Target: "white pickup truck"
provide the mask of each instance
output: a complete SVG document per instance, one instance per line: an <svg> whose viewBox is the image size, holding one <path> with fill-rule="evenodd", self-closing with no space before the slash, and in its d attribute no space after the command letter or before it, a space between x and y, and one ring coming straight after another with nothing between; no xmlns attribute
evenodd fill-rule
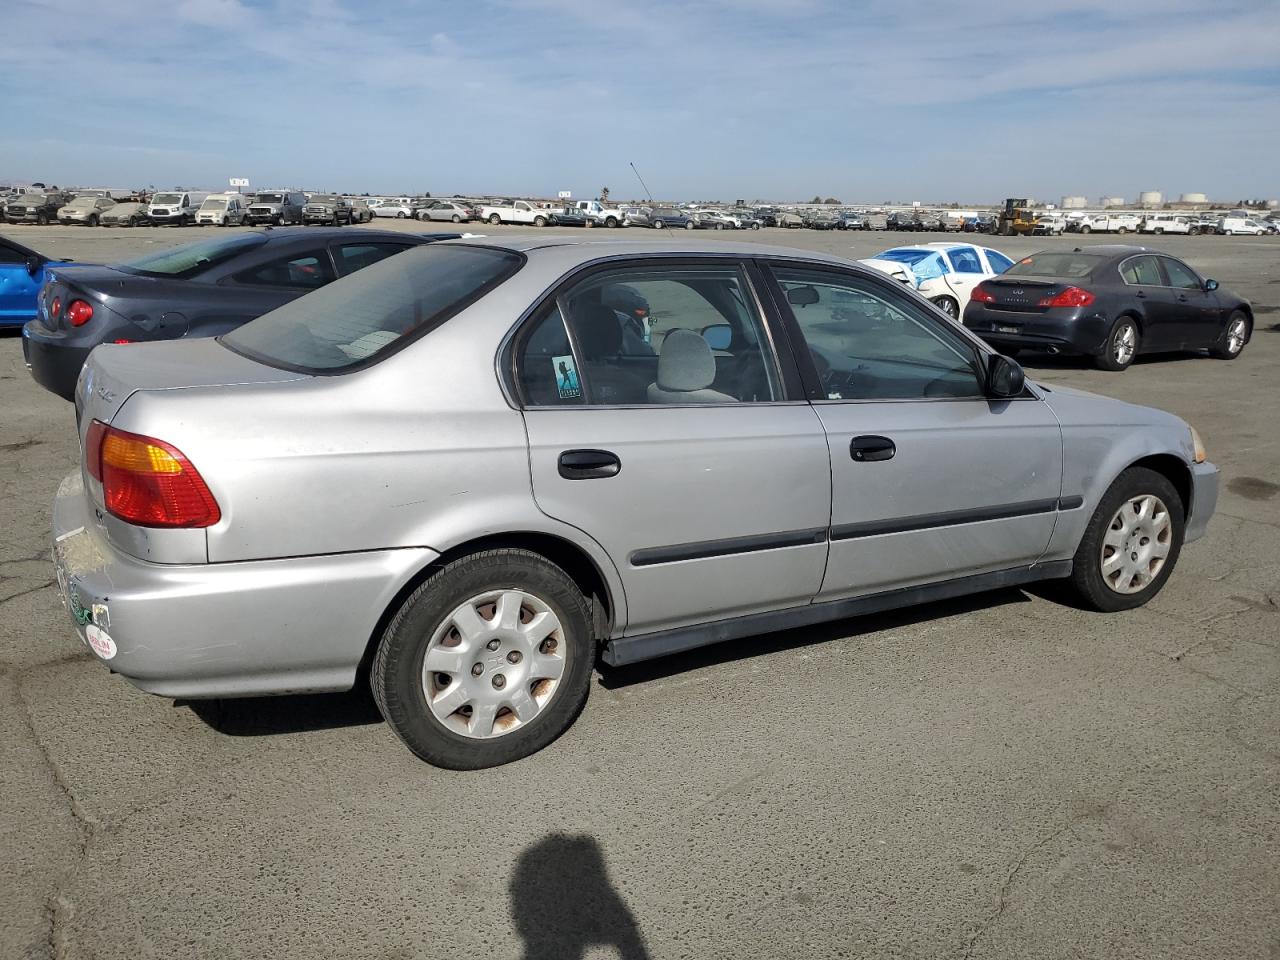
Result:
<svg viewBox="0 0 1280 960"><path fill-rule="evenodd" d="M1088 216L1079 221L1078 231L1082 233L1101 232L1114 232L1120 234L1139 231L1141 219L1136 214L1101 214L1094 216Z"/></svg>
<svg viewBox="0 0 1280 960"><path fill-rule="evenodd" d="M576 207L588 216L596 225L611 228L627 226L626 216L620 208L608 206L600 200L580 200L576 202Z"/></svg>
<svg viewBox="0 0 1280 960"><path fill-rule="evenodd" d="M480 208L480 219L491 224L509 223L542 227L548 224L554 211L541 208L528 201L517 200L508 204L487 205Z"/></svg>

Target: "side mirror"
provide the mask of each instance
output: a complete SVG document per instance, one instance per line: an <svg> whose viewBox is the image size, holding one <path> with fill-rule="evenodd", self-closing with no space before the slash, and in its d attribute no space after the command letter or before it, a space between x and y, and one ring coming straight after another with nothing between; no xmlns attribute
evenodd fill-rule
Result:
<svg viewBox="0 0 1280 960"><path fill-rule="evenodd" d="M1217 280L1213 279L1207 279L1205 282L1205 290L1208 292L1212 292L1219 288L1219 284Z"/></svg>
<svg viewBox="0 0 1280 960"><path fill-rule="evenodd" d="M1009 398L1017 396L1023 391L1025 384L1025 373L1022 367L1009 357L997 354L988 359L985 389L988 396L1000 398Z"/></svg>
<svg viewBox="0 0 1280 960"><path fill-rule="evenodd" d="M712 350L724 351L728 350L732 341L732 327L728 324L714 324L702 329L701 334Z"/></svg>
<svg viewBox="0 0 1280 960"><path fill-rule="evenodd" d="M41 270L43 263L37 256L27 256L25 263L28 274L34 276Z"/></svg>
<svg viewBox="0 0 1280 960"><path fill-rule="evenodd" d="M790 288L787 293L787 300L790 305L803 307L815 304L819 302L819 294L815 287L808 285L801 286Z"/></svg>

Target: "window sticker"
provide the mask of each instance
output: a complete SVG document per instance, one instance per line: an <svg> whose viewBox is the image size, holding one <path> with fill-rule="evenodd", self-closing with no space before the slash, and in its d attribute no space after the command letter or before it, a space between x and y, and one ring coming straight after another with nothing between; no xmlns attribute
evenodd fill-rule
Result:
<svg viewBox="0 0 1280 960"><path fill-rule="evenodd" d="M555 372L558 394L561 399L575 399L581 396L580 383L573 356L566 355L553 357L551 361Z"/></svg>

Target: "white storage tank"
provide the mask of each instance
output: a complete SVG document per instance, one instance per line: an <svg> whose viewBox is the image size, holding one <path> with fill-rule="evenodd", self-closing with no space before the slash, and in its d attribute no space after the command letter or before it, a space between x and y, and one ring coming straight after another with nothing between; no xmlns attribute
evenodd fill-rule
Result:
<svg viewBox="0 0 1280 960"><path fill-rule="evenodd" d="M1139 204L1143 206L1153 206L1160 205L1163 201L1163 194L1159 191L1144 191L1139 196Z"/></svg>
<svg viewBox="0 0 1280 960"><path fill-rule="evenodd" d="M1083 196L1063 196L1061 203L1062 209L1084 209L1087 205L1087 199Z"/></svg>
<svg viewBox="0 0 1280 960"><path fill-rule="evenodd" d="M1275 210L1280 209L1280 200L1272 199L1266 200L1264 205L1267 210Z"/></svg>
<svg viewBox="0 0 1280 960"><path fill-rule="evenodd" d="M1193 192L1191 193L1183 193L1180 197L1180 202L1191 204L1203 204L1208 203L1206 193Z"/></svg>
<svg viewBox="0 0 1280 960"><path fill-rule="evenodd" d="M1121 197L1103 197L1100 204L1105 208L1109 208L1124 207L1126 204L1125 198Z"/></svg>

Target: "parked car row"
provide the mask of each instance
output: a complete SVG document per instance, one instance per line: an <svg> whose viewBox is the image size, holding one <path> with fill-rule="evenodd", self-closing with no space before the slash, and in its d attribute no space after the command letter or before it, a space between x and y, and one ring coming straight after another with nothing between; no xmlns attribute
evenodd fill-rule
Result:
<svg viewBox="0 0 1280 960"><path fill-rule="evenodd" d="M570 727L587 699L597 658L615 667L727 640L1040 580L1059 579L1079 604L1108 613L1142 606L1164 588L1185 544L1202 536L1215 507L1219 476L1192 426L1167 413L1033 382L985 337L1006 336L1011 347L1052 341L1071 323L1097 329L1108 350L1125 340L1095 324L1091 310L1127 272L1174 283L1173 258L1104 248L1032 257L977 285L961 326L885 270L803 250L687 239L584 244L565 237L439 239L327 228L223 235L112 267L47 264L48 278L25 339L37 378L60 348L73 368L96 341L73 392L81 460L54 497L51 551L70 627L101 664L149 693L182 699L343 690L368 681L389 728L418 758L450 768L479 768L512 761L546 746ZM930 256L954 272L999 264L983 248L928 245L921 259L878 257L925 281ZM1227 345L1233 335L1225 292L1203 281ZM1189 326L1169 342L1199 343Z"/></svg>

